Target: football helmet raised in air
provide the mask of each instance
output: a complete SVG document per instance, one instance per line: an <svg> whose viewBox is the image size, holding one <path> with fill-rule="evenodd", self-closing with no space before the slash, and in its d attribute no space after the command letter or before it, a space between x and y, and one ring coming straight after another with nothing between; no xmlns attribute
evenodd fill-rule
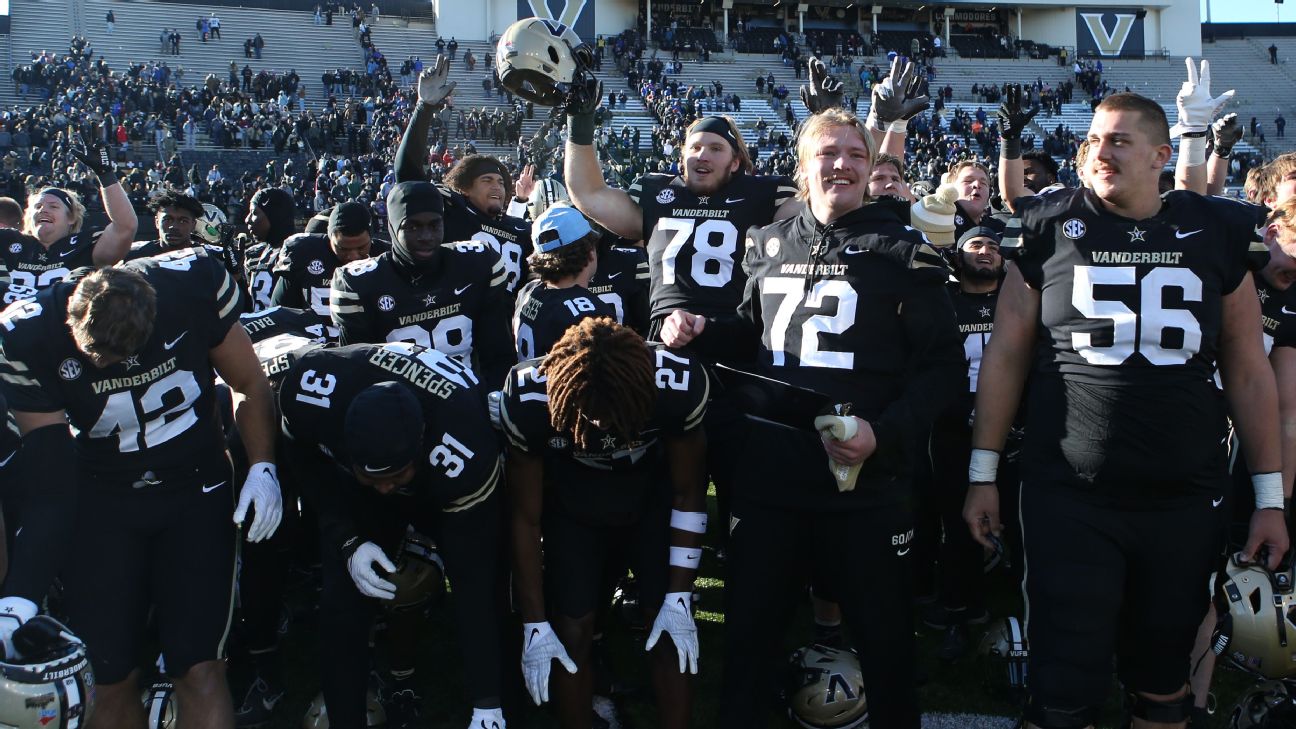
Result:
<svg viewBox="0 0 1296 729"><path fill-rule="evenodd" d="M224 212L214 204L203 202L204 214L197 222L195 232L202 240L214 245L220 245L223 239L223 228L227 223L227 218Z"/></svg>
<svg viewBox="0 0 1296 729"><path fill-rule="evenodd" d="M397 570L386 578L396 586L396 596L385 604L389 610L407 610L419 608L440 597L445 590L444 564L438 553L436 544L426 536L409 527L396 562Z"/></svg>
<svg viewBox="0 0 1296 729"><path fill-rule="evenodd" d="M174 684L165 680L158 680L145 690L143 696L148 729L176 729L178 725L178 714L177 710Z"/></svg>
<svg viewBox="0 0 1296 729"><path fill-rule="evenodd" d="M44 729L51 726L78 729L86 724L94 705L95 682L84 644L63 625L51 617L38 615L16 630L13 637L15 647L24 658L0 662L0 726L18 729Z"/></svg>
<svg viewBox="0 0 1296 729"><path fill-rule="evenodd" d="M570 203L570 198L564 184L553 178L544 178L536 182L527 203L528 212L532 221L538 220L541 214L551 206L560 202Z"/></svg>
<svg viewBox="0 0 1296 729"><path fill-rule="evenodd" d="M330 725L326 707L322 693L319 693L310 704L302 722L302 729L329 729ZM366 727L380 727L385 725L387 721L386 713L374 690L370 689L366 696Z"/></svg>
<svg viewBox="0 0 1296 729"><path fill-rule="evenodd" d="M1227 725L1228 729L1289 729L1296 726L1296 696L1286 681L1266 680L1244 692L1232 710Z"/></svg>
<svg viewBox="0 0 1296 729"><path fill-rule="evenodd" d="M854 729L867 725L868 712L859 660L853 651L835 649L818 643L794 651L789 660L789 674L786 695L789 716L801 726L811 729Z"/></svg>
<svg viewBox="0 0 1296 729"><path fill-rule="evenodd" d="M1225 565L1222 573L1212 577L1214 600L1218 616L1214 633L1213 650L1244 669L1269 679L1296 678L1296 596L1293 592L1293 574L1291 570L1274 573L1254 564L1239 564L1236 558L1230 558Z"/></svg>
<svg viewBox="0 0 1296 729"><path fill-rule="evenodd" d="M553 107L562 105L572 87L584 84L589 77L589 70L593 64L593 52L571 28L554 20L533 17L520 20L509 26L499 40L496 51L497 68L501 84L511 92L538 105Z"/></svg>
<svg viewBox="0 0 1296 729"><path fill-rule="evenodd" d="M1014 616L993 621L980 643L979 653L995 661L1004 661L1008 688L1015 690L1024 689L1026 685L1029 650L1025 632L1020 620Z"/></svg>

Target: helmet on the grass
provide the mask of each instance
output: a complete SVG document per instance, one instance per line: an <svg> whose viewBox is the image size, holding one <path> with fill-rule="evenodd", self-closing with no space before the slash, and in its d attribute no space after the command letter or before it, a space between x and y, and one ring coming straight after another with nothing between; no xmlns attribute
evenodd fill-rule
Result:
<svg viewBox="0 0 1296 729"><path fill-rule="evenodd" d="M786 695L789 716L801 726L811 729L854 729L867 725L868 712L859 660L853 651L836 649L818 643L794 651L789 660L789 674Z"/></svg>

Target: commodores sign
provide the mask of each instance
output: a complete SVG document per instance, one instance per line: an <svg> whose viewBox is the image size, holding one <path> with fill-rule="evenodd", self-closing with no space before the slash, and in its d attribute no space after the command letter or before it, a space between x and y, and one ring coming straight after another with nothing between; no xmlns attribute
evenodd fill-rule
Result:
<svg viewBox="0 0 1296 729"><path fill-rule="evenodd" d="M1131 56L1142 56L1145 50L1144 29L1144 19L1138 16L1135 8L1076 8L1077 34L1077 50L1080 55L1096 55L1106 57Z"/></svg>

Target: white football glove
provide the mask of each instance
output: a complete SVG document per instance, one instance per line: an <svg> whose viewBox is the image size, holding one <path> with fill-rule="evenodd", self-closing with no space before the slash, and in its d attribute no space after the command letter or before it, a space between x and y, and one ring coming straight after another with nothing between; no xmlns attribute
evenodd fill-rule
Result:
<svg viewBox="0 0 1296 729"><path fill-rule="evenodd" d="M506 724L501 708L488 709L474 708L470 724L468 729L506 729Z"/></svg>
<svg viewBox="0 0 1296 729"><path fill-rule="evenodd" d="M547 621L536 623L524 623L524 646L521 662L526 688L537 706L549 700L549 679L552 661L557 659L570 674L577 673L577 667L552 629L549 623Z"/></svg>
<svg viewBox="0 0 1296 729"><path fill-rule="evenodd" d="M502 391L495 390L488 393L488 410L490 422L495 429L502 430L502 403L503 395Z"/></svg>
<svg viewBox="0 0 1296 729"><path fill-rule="evenodd" d="M348 561L347 567L354 584L361 593L369 597L391 601L395 596L396 586L384 578L373 568L375 562L390 574L395 572L396 568L380 547L372 542L365 542L357 548Z"/></svg>
<svg viewBox="0 0 1296 729"><path fill-rule="evenodd" d="M21 657L14 648L12 638L15 631L23 624L37 615L38 611L37 605L31 601L21 597L11 596L0 599L0 640L3 644L4 655L6 659L13 660Z"/></svg>
<svg viewBox="0 0 1296 729"><path fill-rule="evenodd" d="M651 652L663 632L669 634L677 649L680 672L696 674L698 670L699 649L696 626L691 610L692 596L690 592L667 593L654 622L653 628L644 649Z"/></svg>
<svg viewBox="0 0 1296 729"><path fill-rule="evenodd" d="M277 476L276 465L259 461L250 468L239 497L233 520L237 525L243 525L249 506L255 506L255 514L251 525L247 530L247 541L258 542L271 536L276 530L282 518L282 498Z"/></svg>
<svg viewBox="0 0 1296 729"><path fill-rule="evenodd" d="M1205 132L1214 119L1215 115L1222 106L1233 97L1235 90L1229 90L1217 97L1211 97L1210 90L1211 78L1209 61L1203 59L1200 64L1200 75L1194 66L1193 58L1185 58L1188 78L1182 85L1176 97L1178 112L1177 124L1170 128L1170 137L1175 138L1186 133Z"/></svg>

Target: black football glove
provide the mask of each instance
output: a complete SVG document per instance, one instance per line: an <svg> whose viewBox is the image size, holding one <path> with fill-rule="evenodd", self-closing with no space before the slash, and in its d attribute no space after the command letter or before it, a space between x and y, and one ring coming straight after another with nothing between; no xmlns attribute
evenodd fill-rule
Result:
<svg viewBox="0 0 1296 729"><path fill-rule="evenodd" d="M107 147L98 143L88 144L78 136L76 143L72 145L70 151L73 156L92 171L98 178L102 187L107 187L116 182L117 178Z"/></svg>
<svg viewBox="0 0 1296 729"><path fill-rule="evenodd" d="M1021 99L1022 91L1020 84L1009 84L1004 94L1004 99L997 112L1003 146L1003 158L1008 159L1019 159L1021 155L1021 136L1026 127L1039 111L1039 107L1033 107L1027 110L1022 109Z"/></svg>
<svg viewBox="0 0 1296 729"><path fill-rule="evenodd" d="M829 75L825 64L819 59L812 57L808 63L809 83L800 87L800 97L811 114L830 108L840 107L843 95L844 84L834 76Z"/></svg>
<svg viewBox="0 0 1296 729"><path fill-rule="evenodd" d="M594 112L598 107L602 98L602 82L591 75L582 82L576 83L569 92L564 107L568 120L569 141L576 144L592 145L595 128Z"/></svg>
<svg viewBox="0 0 1296 729"><path fill-rule="evenodd" d="M1226 158L1230 156L1235 145L1242 137L1243 129L1238 121L1237 113L1230 113L1216 120L1211 126L1211 132L1213 136L1215 149L1214 154L1218 156Z"/></svg>

